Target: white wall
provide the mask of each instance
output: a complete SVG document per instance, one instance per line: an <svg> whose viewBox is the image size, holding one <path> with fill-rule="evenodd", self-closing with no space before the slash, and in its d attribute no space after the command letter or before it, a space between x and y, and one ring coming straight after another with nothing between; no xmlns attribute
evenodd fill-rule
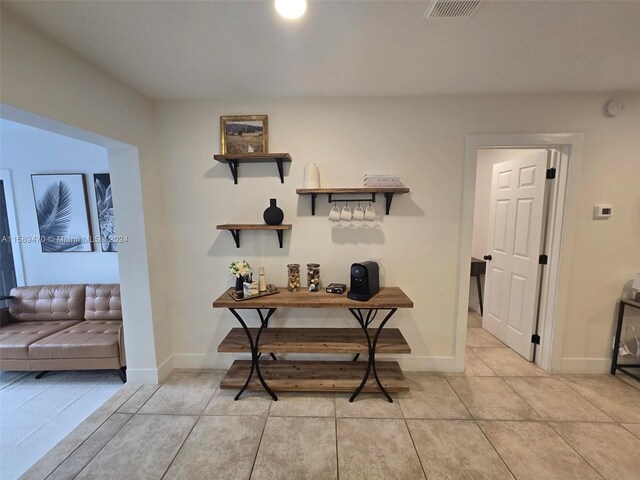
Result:
<svg viewBox="0 0 640 480"><path fill-rule="evenodd" d="M156 382L170 372L172 350L166 311L163 208L157 161L152 102L13 15L3 10L0 20L2 68L0 72L2 116L22 114L16 108L37 115L29 118L67 135L85 139L109 147L110 170L114 192L114 205L120 234L129 236L129 242L121 244L118 252L129 378L132 382Z"/></svg>
<svg viewBox="0 0 640 480"><path fill-rule="evenodd" d="M10 171L13 188L18 232L10 232L15 236L37 237L39 233L31 184L31 174L54 173L81 173L85 175L93 235L99 235L99 228L93 179L93 173L109 173L107 150L102 147L6 120L0 118L0 167ZM102 252L99 244L95 243L93 252L73 252L61 254L43 253L39 244L35 243L14 244L13 248L21 248L26 285L69 283L119 283L118 253Z"/></svg>
<svg viewBox="0 0 640 480"><path fill-rule="evenodd" d="M488 236L492 171L494 164L532 154L531 149L482 149L478 151L477 160L476 178L475 201L471 255L476 258L481 259L487 254ZM475 278L470 278L469 307L480 314L478 293ZM481 278L481 285L484 293L484 274Z"/></svg>
<svg viewBox="0 0 640 480"><path fill-rule="evenodd" d="M223 366L230 356L216 354L217 344L235 322L228 312L211 310L211 301L231 283L225 268L232 259L245 258L256 266L264 265L271 282L284 284L286 262L320 262L324 281L346 281L349 263L368 258L382 258L385 285L400 285L416 303L413 310L400 312L391 323L402 328L414 351L403 363L408 368L452 368L455 351L456 277L464 143L467 133L585 132L587 138L583 162L581 203L573 265L564 344L560 346L562 359L553 369L606 371L617 299L625 282L639 269L638 251L640 190L631 172L639 172L640 94L623 95L627 108L622 116L610 120L600 114L606 94L513 96L404 98L342 98L160 102L158 110L158 133L167 219L170 316L181 320L172 323L175 364L182 367ZM304 163L312 161L320 166L323 186L358 186L363 172L398 173L413 193L395 198L391 213L369 229L334 226L325 218L330 206L320 197L318 217L310 216L309 197L298 197L294 190L301 186ZM273 165L241 166L239 184L234 186L227 167L210 158L219 151L218 123L220 114L268 113L270 150L290 152L294 158L284 184L279 183ZM236 249L228 232L214 231L217 223L259 221L269 197L276 197L293 229L290 235L285 232L285 249L278 249L272 232L243 232L241 249ZM353 324L343 312L278 312L278 322L330 325ZM592 205L597 201L612 201L617 214L606 223L591 220Z"/></svg>

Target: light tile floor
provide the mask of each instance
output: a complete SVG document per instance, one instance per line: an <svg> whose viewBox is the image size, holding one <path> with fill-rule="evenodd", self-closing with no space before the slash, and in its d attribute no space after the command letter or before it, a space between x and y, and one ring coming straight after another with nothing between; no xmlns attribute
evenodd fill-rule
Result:
<svg viewBox="0 0 640 480"><path fill-rule="evenodd" d="M40 379L35 379L37 372L6 372L0 372L0 480L11 480L17 478L67 435L123 386L119 376L114 371L95 371L53 372Z"/></svg>
<svg viewBox="0 0 640 480"><path fill-rule="evenodd" d="M231 392L217 389L223 371L175 372L162 387L127 385L23 476L29 479L224 479L405 479L606 479L615 480L639 478L638 453L640 449L640 390L616 377L605 375L549 375L522 359L479 328L478 318L470 314L470 330L465 373L407 372L412 391L394 396L397 401L391 404L374 394L363 395L352 404L344 394L285 394L275 403L264 394L254 392L236 403Z"/></svg>

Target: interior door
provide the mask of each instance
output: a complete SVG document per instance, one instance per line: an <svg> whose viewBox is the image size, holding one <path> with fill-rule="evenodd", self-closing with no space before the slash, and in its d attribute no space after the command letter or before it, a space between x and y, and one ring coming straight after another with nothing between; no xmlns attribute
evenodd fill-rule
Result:
<svg viewBox="0 0 640 480"><path fill-rule="evenodd" d="M484 313L482 324L484 328L528 360L533 360L533 346L531 339L536 321L540 268L539 261L543 236L543 221L546 177L549 153L545 150L536 150L524 156L497 164L493 166L490 209L486 276Z"/></svg>

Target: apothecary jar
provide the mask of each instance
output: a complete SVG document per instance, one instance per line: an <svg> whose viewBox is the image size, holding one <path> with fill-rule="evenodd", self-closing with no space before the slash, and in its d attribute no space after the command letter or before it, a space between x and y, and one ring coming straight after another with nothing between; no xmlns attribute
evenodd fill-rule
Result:
<svg viewBox="0 0 640 480"><path fill-rule="evenodd" d="M307 266L307 287L310 292L316 292L320 291L321 286L320 271L320 265L315 263L308 263Z"/></svg>
<svg viewBox="0 0 640 480"><path fill-rule="evenodd" d="M300 287L300 264L287 264L288 274L288 290L291 292L297 292Z"/></svg>

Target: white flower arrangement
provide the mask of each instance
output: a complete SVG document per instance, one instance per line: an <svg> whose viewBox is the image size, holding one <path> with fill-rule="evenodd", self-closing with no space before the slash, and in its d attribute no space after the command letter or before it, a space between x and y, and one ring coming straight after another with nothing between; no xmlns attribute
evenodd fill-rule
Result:
<svg viewBox="0 0 640 480"><path fill-rule="evenodd" d="M239 261L235 261L230 264L229 269L231 274L238 278L243 277L248 277L252 272L250 265L244 260Z"/></svg>

